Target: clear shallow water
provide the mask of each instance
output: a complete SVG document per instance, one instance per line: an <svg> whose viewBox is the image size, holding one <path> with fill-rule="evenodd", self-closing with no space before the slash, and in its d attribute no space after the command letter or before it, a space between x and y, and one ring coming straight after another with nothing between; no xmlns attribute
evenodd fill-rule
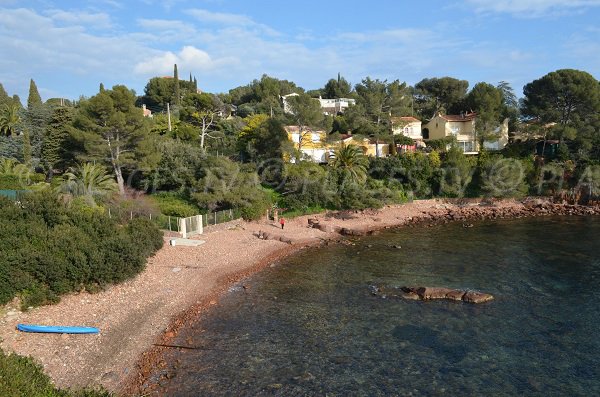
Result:
<svg viewBox="0 0 600 397"><path fill-rule="evenodd" d="M199 348L194 350L172 351L167 357L170 379L160 380L162 393L169 396L274 395L288 396L321 395L338 396L441 395L600 395L600 219L554 218L479 223L473 228L463 228L460 224L396 230L357 240L356 245L309 249L244 281L250 289L234 288L207 316L180 333L175 343ZM480 306L454 302L422 302L380 299L369 294L372 284L438 286L476 289L494 294L497 300Z"/></svg>

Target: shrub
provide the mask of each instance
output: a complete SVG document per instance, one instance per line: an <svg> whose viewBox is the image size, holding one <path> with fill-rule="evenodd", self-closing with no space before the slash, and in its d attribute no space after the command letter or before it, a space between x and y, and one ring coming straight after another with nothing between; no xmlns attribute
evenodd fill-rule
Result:
<svg viewBox="0 0 600 397"><path fill-rule="evenodd" d="M199 214L199 209L195 205L191 204L180 196L172 193L160 193L149 196L156 204L160 210L161 213L165 215L179 217L188 217Z"/></svg>
<svg viewBox="0 0 600 397"><path fill-rule="evenodd" d="M87 389L75 392L68 391L55 388L51 380L43 371L42 366L34 362L33 359L24 357L14 354L6 354L0 349L0 396L7 396L49 397L109 397L113 395L107 391Z"/></svg>
<svg viewBox="0 0 600 397"><path fill-rule="evenodd" d="M19 204L0 196L0 305L7 302L19 294L24 307L56 302L60 294L83 289L91 289L95 286L124 280L140 272L143 268L147 257L155 252L163 243L161 232L150 220L136 218L121 226L113 219L98 211L81 210L76 206L67 207L56 194L48 191L26 194Z"/></svg>

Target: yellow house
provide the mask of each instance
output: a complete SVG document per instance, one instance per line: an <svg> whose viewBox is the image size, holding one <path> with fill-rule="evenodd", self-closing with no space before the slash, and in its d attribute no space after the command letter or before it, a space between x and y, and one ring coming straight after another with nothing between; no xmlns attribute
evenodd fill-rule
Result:
<svg viewBox="0 0 600 397"><path fill-rule="evenodd" d="M390 152L390 145L384 142L378 142L373 139L362 138L364 139L355 138L348 134L344 134L346 135L342 135L342 141L344 145L355 145L361 148L364 155L374 157L385 157L389 156Z"/></svg>
<svg viewBox="0 0 600 397"><path fill-rule="evenodd" d="M475 127L476 113L467 113L459 115L443 115L439 113L423 126L422 133L423 140L433 140L453 136L455 137L458 145L465 153L478 153L478 144L476 140Z"/></svg>
<svg viewBox="0 0 600 397"><path fill-rule="evenodd" d="M302 157L317 163L326 163L328 160L328 154L332 151L332 146L327 141L327 133L322 130L315 130L305 127L304 127L301 133L299 126L286 126L284 127L289 139L293 144L295 149L301 152ZM289 160L293 163L296 161L294 157Z"/></svg>

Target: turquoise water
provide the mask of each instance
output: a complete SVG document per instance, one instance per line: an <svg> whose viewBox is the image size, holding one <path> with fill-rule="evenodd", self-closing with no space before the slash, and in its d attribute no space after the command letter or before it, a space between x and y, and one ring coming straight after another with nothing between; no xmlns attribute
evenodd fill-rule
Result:
<svg viewBox="0 0 600 397"><path fill-rule="evenodd" d="M570 217L476 223L472 229L455 224L424 228L405 228L354 241L356 245L309 249L242 282L248 289L238 286L220 300L216 308L181 332L174 343L196 348L171 351L166 357L170 368L153 376L164 396L278 395L283 396L379 396L530 395L535 396L600 395L600 220ZM371 284L438 286L475 289L495 294L496 301L480 305L442 301L422 302L386 299L370 295Z"/></svg>

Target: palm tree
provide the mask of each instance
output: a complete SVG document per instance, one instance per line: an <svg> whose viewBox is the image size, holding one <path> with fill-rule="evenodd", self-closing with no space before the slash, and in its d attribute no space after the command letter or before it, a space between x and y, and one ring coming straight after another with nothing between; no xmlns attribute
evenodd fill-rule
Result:
<svg viewBox="0 0 600 397"><path fill-rule="evenodd" d="M94 204L94 197L103 196L117 190L117 185L112 176L108 175L105 168L100 165L89 163L79 165L75 168L70 168L69 172L64 174L65 181L62 186L63 189L75 196L85 196Z"/></svg>
<svg viewBox="0 0 600 397"><path fill-rule="evenodd" d="M0 133L7 136L11 136L15 135L16 131L16 127L21 120L18 113L19 109L18 105L12 104L5 104L0 113Z"/></svg>
<svg viewBox="0 0 600 397"><path fill-rule="evenodd" d="M365 182L367 174L368 159L363 153L360 147L353 145L342 145L340 148L334 151L330 158L330 165L334 168L342 171L345 176L349 177L351 182L360 183Z"/></svg>

